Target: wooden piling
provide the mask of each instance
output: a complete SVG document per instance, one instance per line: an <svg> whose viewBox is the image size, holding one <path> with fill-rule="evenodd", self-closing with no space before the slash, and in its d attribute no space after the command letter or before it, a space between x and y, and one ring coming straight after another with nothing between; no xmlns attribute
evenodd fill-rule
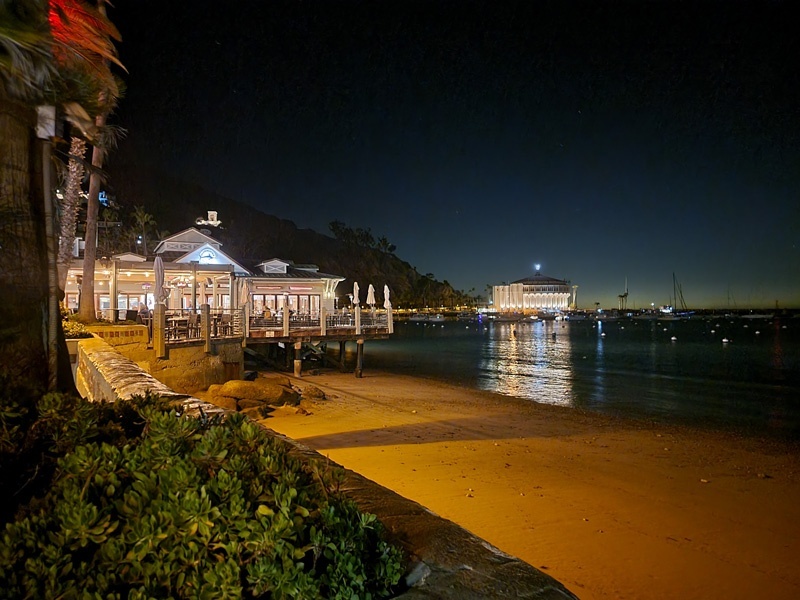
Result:
<svg viewBox="0 0 800 600"><path fill-rule="evenodd" d="M302 373L302 342L296 342L294 345L294 377L301 377Z"/></svg>
<svg viewBox="0 0 800 600"><path fill-rule="evenodd" d="M357 353L355 375L358 378L362 378L363 374L363 363L364 341L362 337L357 340Z"/></svg>

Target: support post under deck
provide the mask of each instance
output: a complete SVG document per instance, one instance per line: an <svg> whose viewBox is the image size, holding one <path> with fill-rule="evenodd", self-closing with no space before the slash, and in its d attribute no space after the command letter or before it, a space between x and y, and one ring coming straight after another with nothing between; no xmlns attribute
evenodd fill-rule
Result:
<svg viewBox="0 0 800 600"><path fill-rule="evenodd" d="M364 343L364 339L360 337L357 341L357 354L355 374L356 378L362 378L363 374L363 363Z"/></svg>
<svg viewBox="0 0 800 600"><path fill-rule="evenodd" d="M301 377L302 373L302 342L295 342L294 347L294 377Z"/></svg>

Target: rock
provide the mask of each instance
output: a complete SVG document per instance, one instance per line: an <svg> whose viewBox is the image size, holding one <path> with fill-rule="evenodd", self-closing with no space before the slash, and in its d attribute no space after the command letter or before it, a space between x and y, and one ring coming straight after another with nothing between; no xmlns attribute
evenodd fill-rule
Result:
<svg viewBox="0 0 800 600"><path fill-rule="evenodd" d="M243 414L249 418L254 420L258 420L263 419L269 417L270 413L274 411L274 407L264 404L260 406L256 407L249 407L241 410L241 414Z"/></svg>
<svg viewBox="0 0 800 600"><path fill-rule="evenodd" d="M422 585L426 579L432 572L429 566L420 560L405 577L405 585L410 588L416 586Z"/></svg>
<svg viewBox="0 0 800 600"><path fill-rule="evenodd" d="M273 375L268 377L259 377L256 381L260 383L264 383L284 386L287 387L292 387L291 381L288 377L284 376L277 376Z"/></svg>
<svg viewBox="0 0 800 600"><path fill-rule="evenodd" d="M261 400L242 399L238 401L238 406L239 410L243 411L249 408L260 408L264 406L265 402Z"/></svg>
<svg viewBox="0 0 800 600"><path fill-rule="evenodd" d="M217 393L217 395L231 397L240 400L257 400L262 401L271 405L280 405L287 404L296 405L299 401L299 396L298 392L291 388L269 382L263 379L258 379L252 382L240 380L232 380L225 383Z"/></svg>
<svg viewBox="0 0 800 600"><path fill-rule="evenodd" d="M324 400L326 397L324 391L314 386L306 386L302 391L302 398L307 399Z"/></svg>
<svg viewBox="0 0 800 600"><path fill-rule="evenodd" d="M265 417L262 415L260 409L255 407L249 408L241 411L244 415L253 420L259 420Z"/></svg>
<svg viewBox="0 0 800 600"><path fill-rule="evenodd" d="M239 409L236 399L224 396L217 396L212 394L208 394L207 401L221 408L229 410L236 411Z"/></svg>

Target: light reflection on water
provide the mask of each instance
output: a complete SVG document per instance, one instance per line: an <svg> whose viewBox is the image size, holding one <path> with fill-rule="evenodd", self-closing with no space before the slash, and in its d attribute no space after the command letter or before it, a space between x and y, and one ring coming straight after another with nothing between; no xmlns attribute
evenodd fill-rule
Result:
<svg viewBox="0 0 800 600"><path fill-rule="evenodd" d="M481 390L597 412L720 428L738 428L800 439L800 319L755 323L721 320L715 321L652 322L640 321L558 323L554 322L467 324L453 321L435 325L398 323L391 339L366 344L364 368L435 378ZM722 344L723 337L732 341Z"/></svg>
<svg viewBox="0 0 800 600"><path fill-rule="evenodd" d="M554 322L526 325L503 323L494 325L495 333L485 343L479 367L481 373L479 388L517 397L530 398L541 403L571 406L573 402L572 385L571 343L569 335L558 335L558 328Z"/></svg>

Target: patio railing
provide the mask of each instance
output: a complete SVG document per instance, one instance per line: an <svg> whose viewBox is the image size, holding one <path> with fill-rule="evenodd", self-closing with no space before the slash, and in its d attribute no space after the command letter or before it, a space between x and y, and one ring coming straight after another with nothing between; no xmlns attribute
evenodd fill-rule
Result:
<svg viewBox="0 0 800 600"><path fill-rule="evenodd" d="M201 341L205 343L207 351L211 351L211 342L218 339L244 337L244 309L212 309L207 305L203 305L198 309L167 309L162 305L156 305L152 319L151 330L151 339L157 355L161 357L165 355L167 347L187 342L194 342Z"/></svg>
<svg viewBox="0 0 800 600"><path fill-rule="evenodd" d="M358 307L355 311L327 313L323 310L319 313L295 314L289 314L288 318L281 313L267 316L251 316L248 325L248 337L289 337L294 333L302 333L309 330L319 331L319 335L335 335L336 333L351 332L358 334L364 331L374 331L383 329L390 333L392 332L392 316L390 310L362 310Z"/></svg>
<svg viewBox="0 0 800 600"><path fill-rule="evenodd" d="M206 304L197 309L167 309L161 305L157 305L150 326L151 338L159 356L163 355L168 347L187 342L203 341L210 351L212 340L231 338L290 338L297 335L311 335L320 336L349 334L376 333L380 334L393 332L392 310L361 310L358 306L354 312L328 314L323 310L318 313L259 316L251 316L247 320L245 309L212 309Z"/></svg>

